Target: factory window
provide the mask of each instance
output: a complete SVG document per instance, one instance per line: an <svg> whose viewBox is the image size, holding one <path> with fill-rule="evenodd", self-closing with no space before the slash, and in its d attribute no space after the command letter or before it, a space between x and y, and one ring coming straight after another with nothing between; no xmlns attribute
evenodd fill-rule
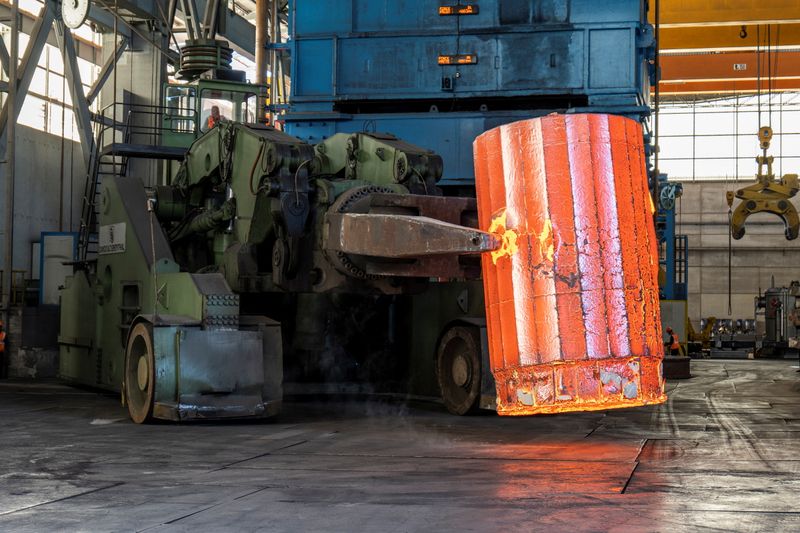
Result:
<svg viewBox="0 0 800 533"><path fill-rule="evenodd" d="M761 153L757 137L759 125L771 125L774 134L769 152L774 158L773 170L777 177L787 173L797 173L800 165L800 93L787 92L761 96L760 103L757 95L746 95L706 98L694 97L662 103L660 107L660 151L659 168L672 179L684 181L709 180L752 181L757 171L755 157Z"/></svg>
<svg viewBox="0 0 800 533"><path fill-rule="evenodd" d="M64 62L59 49L49 44L45 44L32 77L30 86L23 102L18 122L25 126L76 141L80 140L72 109L72 101L64 74ZM97 79L101 67L78 57L78 69L81 75L84 94L88 93L92 83ZM41 9L41 2L32 0L19 3L24 16L37 14ZM7 49L10 45L10 28L5 24L0 24L0 38L4 39ZM29 36L20 32L19 41L20 56L24 52L30 40ZM96 46L99 41L99 34L94 34L88 25L84 31L93 35L92 45ZM97 111L99 101L95 100L90 107L90 111ZM2 74L2 80L7 81L7 77ZM90 46L87 42L82 46Z"/></svg>
<svg viewBox="0 0 800 533"><path fill-rule="evenodd" d="M201 93L201 130L206 131L215 125L217 121L231 120L246 123L256 123L256 116L257 98L255 94L213 89L204 89Z"/></svg>
<svg viewBox="0 0 800 533"><path fill-rule="evenodd" d="M49 44L45 44L32 77L31 84L22 106L18 123L54 135L59 135L75 141L79 139L72 109L72 101L64 75L64 63L60 50L56 47ZM89 24L71 32L77 37L76 44L79 50L88 51L96 55L102 39L101 34L93 31ZM77 63L81 78L83 91L85 95L99 75L100 67L78 56ZM23 21L32 22L40 14L43 4L40 0L20 0L20 10ZM0 25L0 38L4 39L6 48L10 48L10 29L7 22ZM23 54L30 40L30 36L21 31L19 38L19 54ZM90 111L96 112L99 106L96 99L90 107ZM6 75L0 75L5 82ZM23 29L28 29L24 22Z"/></svg>

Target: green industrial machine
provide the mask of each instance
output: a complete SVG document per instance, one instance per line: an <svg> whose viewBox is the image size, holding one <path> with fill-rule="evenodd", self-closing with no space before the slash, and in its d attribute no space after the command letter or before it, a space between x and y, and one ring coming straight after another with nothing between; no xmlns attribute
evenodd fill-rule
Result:
<svg viewBox="0 0 800 533"><path fill-rule="evenodd" d="M218 122L192 143L168 184L148 188L136 177L118 176L104 183L97 208L98 255L82 257L62 291L61 376L73 381L121 391L133 420L269 416L279 411L282 395L284 353L325 352L326 346L313 346L313 338L335 338L333 323L402 304L414 308L416 329L435 306L455 307L430 318L435 325L419 334L420 342L441 346L440 373L453 383L448 408L465 411L477 404L481 389L480 328L468 321L449 330L444 344L436 337L442 331L441 316L480 316L483 303L469 292L480 293L479 283L464 281L480 278L479 254L497 248L497 239L478 230L474 198L443 197L436 185L443 171L440 156L389 135L372 133L336 134L315 147L266 125L245 124L230 120ZM366 319L344 329L365 350L388 343L385 334ZM173 115L163 119L176 125L188 115ZM188 98L203 98L202 82ZM249 109L243 99L234 101L233 109ZM463 280L459 283L436 284L434 280ZM444 291L428 290L438 284Z"/></svg>

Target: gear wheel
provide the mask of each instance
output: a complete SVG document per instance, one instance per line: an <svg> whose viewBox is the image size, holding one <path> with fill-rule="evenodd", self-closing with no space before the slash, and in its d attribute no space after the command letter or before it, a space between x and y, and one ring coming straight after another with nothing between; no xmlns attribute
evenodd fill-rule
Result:
<svg viewBox="0 0 800 533"><path fill-rule="evenodd" d="M331 212L338 213L366 213L369 208L369 202L363 201L373 194L392 193L397 192L389 187L376 185L370 185L351 189L343 193L335 200L330 209ZM346 254L340 251L334 252L327 252L326 255L336 269L343 274L360 279L373 280L380 279L385 276L372 275L367 273L359 266Z"/></svg>

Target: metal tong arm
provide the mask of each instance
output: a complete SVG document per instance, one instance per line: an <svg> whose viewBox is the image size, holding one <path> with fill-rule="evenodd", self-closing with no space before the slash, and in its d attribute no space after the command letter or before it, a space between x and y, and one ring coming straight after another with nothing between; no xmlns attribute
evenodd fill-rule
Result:
<svg viewBox="0 0 800 533"><path fill-rule="evenodd" d="M497 250L500 246L500 240L494 235L478 230L422 216L395 214L367 213L330 213L325 216L329 228L327 246L329 250L364 256L398 259L448 254L461 255L477 254Z"/></svg>

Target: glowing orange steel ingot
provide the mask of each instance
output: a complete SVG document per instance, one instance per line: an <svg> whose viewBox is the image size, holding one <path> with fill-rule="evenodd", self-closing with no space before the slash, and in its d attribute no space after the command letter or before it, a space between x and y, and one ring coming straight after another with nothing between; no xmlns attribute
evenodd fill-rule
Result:
<svg viewBox="0 0 800 533"><path fill-rule="evenodd" d="M503 243L500 249L482 258L491 365L497 387L497 409L499 414L516 415L604 409L660 403L666 399L661 368L663 355L657 280L658 266L656 240L646 176L642 128L638 122L623 117L600 114L554 115L516 122L487 131L475 140L474 153L480 228L497 234Z"/></svg>

